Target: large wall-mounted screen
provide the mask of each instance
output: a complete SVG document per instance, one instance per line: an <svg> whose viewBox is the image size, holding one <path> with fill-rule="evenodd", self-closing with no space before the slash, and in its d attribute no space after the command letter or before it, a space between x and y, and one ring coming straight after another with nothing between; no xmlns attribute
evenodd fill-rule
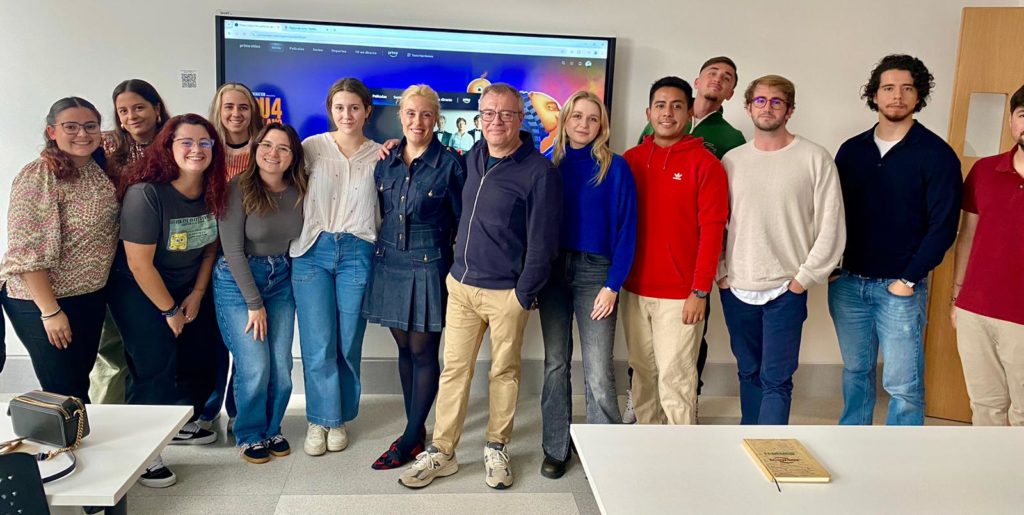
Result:
<svg viewBox="0 0 1024 515"><path fill-rule="evenodd" d="M581 89L596 93L610 108L615 38L548 35L532 35L378 26L217 16L218 84L235 81L249 86L256 95L264 118L291 124L305 137L331 129L326 110L326 93L333 82L342 77L359 77L373 93L374 112L365 130L367 136L378 141L402 137L395 102L406 86L425 82L440 94L444 126L435 127L439 139L457 151L466 151L470 142L479 139L479 132L473 130L480 90L492 82L506 82L519 89L527 107L524 128L532 133L538 149L549 154L559 110L570 95Z"/></svg>

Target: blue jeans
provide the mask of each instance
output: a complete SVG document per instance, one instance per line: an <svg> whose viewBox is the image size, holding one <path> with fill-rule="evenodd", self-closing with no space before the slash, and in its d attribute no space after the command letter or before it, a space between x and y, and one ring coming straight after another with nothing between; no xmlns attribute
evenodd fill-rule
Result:
<svg viewBox="0 0 1024 515"><path fill-rule="evenodd" d="M607 279L610 260L598 254L564 251L553 264L549 280L538 296L538 300L545 351L545 373L541 403L543 427L543 450L547 456L563 461L569 457L572 405L570 371L573 351L572 322L574 315L579 329L584 372L587 423L610 424L622 423L617 400L612 361L617 315L617 309L604 319L592 320L590 316L597 296Z"/></svg>
<svg viewBox="0 0 1024 515"><path fill-rule="evenodd" d="M741 424L787 425L789 421L793 384L792 378L798 366L803 322L807 319L807 293L797 294L789 291L763 305L750 305L740 300L728 289L720 290L723 312L730 337L731 348L737 360L741 408Z"/></svg>
<svg viewBox="0 0 1024 515"><path fill-rule="evenodd" d="M267 317L267 335L265 341L254 341L252 332L244 331L248 321L248 307L224 257L219 257L213 273L215 304L218 322L225 344L234 358L234 398L238 410L233 429L238 445L256 443L281 434L281 424L291 393L292 347L295 319L295 305L290 278L290 264L286 255L264 257L249 257L248 262L253 277L260 292Z"/></svg>
<svg viewBox="0 0 1024 515"><path fill-rule="evenodd" d="M843 380L844 407L839 424L866 425L872 424L875 401L876 366L880 347L884 362L882 384L891 397L888 408L887 425L922 425L924 421L924 389L923 374L924 366L923 337L926 320L927 284L924 280L917 284L911 297L899 297L889 292L888 287L894 280L861 277L844 271L840 278L829 285L829 310L834 322L844 363Z"/></svg>
<svg viewBox="0 0 1024 515"><path fill-rule="evenodd" d="M303 255L293 259L292 281L296 302L305 387L307 421L327 427L336 427L357 417L361 390L360 379L361 353L366 321L361 315L361 306L372 264L373 245L350 234L322 232L312 247Z"/></svg>

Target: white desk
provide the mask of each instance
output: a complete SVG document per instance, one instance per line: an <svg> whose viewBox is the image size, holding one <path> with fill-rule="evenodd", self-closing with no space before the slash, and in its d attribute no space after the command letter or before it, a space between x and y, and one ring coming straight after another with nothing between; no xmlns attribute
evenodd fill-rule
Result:
<svg viewBox="0 0 1024 515"><path fill-rule="evenodd" d="M677 513L762 513L766 514L799 513L831 514L897 513L1024 514L1024 428L959 427L809 426L695 426L571 425L571 432L593 492L602 512L607 515ZM781 483L781 494L763 474L742 447L742 438L798 438L831 473L833 482L826 484Z"/></svg>
<svg viewBox="0 0 1024 515"><path fill-rule="evenodd" d="M90 433L75 452L78 467L71 475L44 485L48 503L52 506L116 506L147 467L192 415L192 407L185 406L87 405L90 427ZM0 419L0 439L14 438L10 417L3 415ZM7 403L0 403L0 410L6 415ZM31 442L26 442L20 450L29 451Z"/></svg>

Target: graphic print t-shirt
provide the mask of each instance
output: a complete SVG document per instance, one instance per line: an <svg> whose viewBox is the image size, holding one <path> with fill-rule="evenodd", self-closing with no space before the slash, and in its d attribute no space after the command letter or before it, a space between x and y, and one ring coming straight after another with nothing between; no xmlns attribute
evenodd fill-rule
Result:
<svg viewBox="0 0 1024 515"><path fill-rule="evenodd" d="M121 214L120 239L132 243L157 245L153 263L169 289L184 287L193 283L201 263L204 248L218 239L217 220L207 207L204 195L194 200L184 196L168 183L161 184L141 183L130 186L125 193Z"/></svg>

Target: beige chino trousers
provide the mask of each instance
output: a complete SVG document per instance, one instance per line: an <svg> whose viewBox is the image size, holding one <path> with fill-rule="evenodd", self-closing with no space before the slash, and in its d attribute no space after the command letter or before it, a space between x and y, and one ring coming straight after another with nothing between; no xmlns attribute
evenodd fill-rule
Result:
<svg viewBox="0 0 1024 515"><path fill-rule="evenodd" d="M983 316L956 307L958 351L962 362L965 380L971 406L973 424L979 426L1024 426L1024 325Z"/></svg>
<svg viewBox="0 0 1024 515"><path fill-rule="evenodd" d="M684 299L664 299L637 295L624 289L620 299L620 316L625 331L630 366L634 369L632 389L635 416L639 424L694 424L696 420L697 359L704 321L691 325L683 324L682 312Z"/></svg>
<svg viewBox="0 0 1024 515"><path fill-rule="evenodd" d="M449 295L447 307L443 357L444 362L435 409L435 424L432 444L445 454L452 454L459 443L466 418L471 384L477 358L485 331L490 328L492 362L489 375L489 417L486 435L488 442L508 443L511 436L519 389L523 335L529 314L519 303L514 290L492 290L462 284L449 275L446 280Z"/></svg>

